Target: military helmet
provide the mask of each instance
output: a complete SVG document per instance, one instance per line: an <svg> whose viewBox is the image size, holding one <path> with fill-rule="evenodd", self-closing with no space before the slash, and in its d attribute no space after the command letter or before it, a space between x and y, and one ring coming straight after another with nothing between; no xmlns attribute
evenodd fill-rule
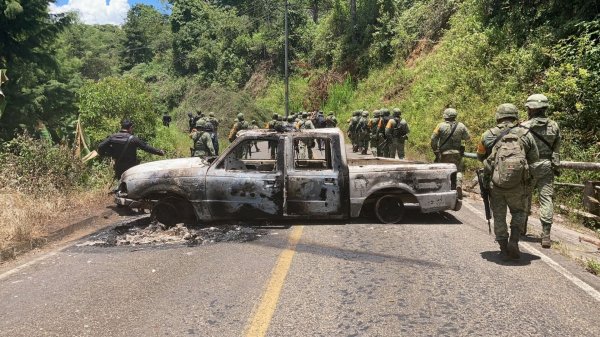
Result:
<svg viewBox="0 0 600 337"><path fill-rule="evenodd" d="M301 115L302 117L303 118L309 117L308 116L308 112L304 111L303 111Z"/></svg>
<svg viewBox="0 0 600 337"><path fill-rule="evenodd" d="M401 114L401 110L400 109L396 107L397 108L393 108L392 112L394 113L398 113Z"/></svg>
<svg viewBox="0 0 600 337"><path fill-rule="evenodd" d="M457 117L457 113L456 109L452 108L448 108L443 111L443 118L446 119L453 119Z"/></svg>
<svg viewBox="0 0 600 337"><path fill-rule="evenodd" d="M277 120L279 116L277 113L274 113L272 117L274 120Z"/></svg>
<svg viewBox="0 0 600 337"><path fill-rule="evenodd" d="M365 110L362 112L362 117L368 117L369 116L369 112Z"/></svg>
<svg viewBox="0 0 600 337"><path fill-rule="evenodd" d="M213 112L209 112L209 117L215 117L215 113Z"/></svg>
<svg viewBox="0 0 600 337"><path fill-rule="evenodd" d="M497 121L505 118L509 118L518 119L518 110L516 106L512 104L508 103L505 103L498 106L496 112L496 116L495 116Z"/></svg>
<svg viewBox="0 0 600 337"><path fill-rule="evenodd" d="M330 116L334 116L334 112L332 111L331 111L327 114Z"/></svg>
<svg viewBox="0 0 600 337"><path fill-rule="evenodd" d="M290 122L290 123L295 121L295 117L293 115L289 115L291 116L288 116L287 121Z"/></svg>
<svg viewBox="0 0 600 337"><path fill-rule="evenodd" d="M390 112L387 108L383 108L382 110L381 108L381 114L382 112L383 116L390 116Z"/></svg>
<svg viewBox="0 0 600 337"><path fill-rule="evenodd" d="M541 94L535 94L528 97L525 106L531 109L537 109L546 108L549 106L549 102L547 97L545 95Z"/></svg>
<svg viewBox="0 0 600 337"><path fill-rule="evenodd" d="M244 116L243 113L238 113L237 115L237 119L240 121L244 120Z"/></svg>
<svg viewBox="0 0 600 337"><path fill-rule="evenodd" d="M254 125L257 124L256 120L252 120L251 123L252 124Z"/></svg>
<svg viewBox="0 0 600 337"><path fill-rule="evenodd" d="M375 117L379 117L381 113L380 114L380 110L374 110L373 115Z"/></svg>
<svg viewBox="0 0 600 337"><path fill-rule="evenodd" d="M353 116L359 116L361 112L359 110L355 110L352 115Z"/></svg>

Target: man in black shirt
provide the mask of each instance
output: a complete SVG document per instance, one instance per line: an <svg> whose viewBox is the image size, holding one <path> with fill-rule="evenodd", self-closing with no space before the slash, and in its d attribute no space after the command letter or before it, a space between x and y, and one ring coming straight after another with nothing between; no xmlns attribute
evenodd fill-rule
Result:
<svg viewBox="0 0 600 337"><path fill-rule="evenodd" d="M164 156L164 151L153 147L149 145L132 134L133 126L133 122L129 120L124 120L121 124L121 129L118 133L113 134L100 143L98 147L98 153L102 156L111 156L115 161L114 167L115 177L118 180L125 171L139 163L137 157L137 149L139 148L146 152L162 156Z"/></svg>

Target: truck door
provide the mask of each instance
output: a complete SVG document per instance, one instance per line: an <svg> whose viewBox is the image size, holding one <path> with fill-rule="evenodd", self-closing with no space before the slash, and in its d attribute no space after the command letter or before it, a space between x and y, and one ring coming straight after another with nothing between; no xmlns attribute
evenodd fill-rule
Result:
<svg viewBox="0 0 600 337"><path fill-rule="evenodd" d="M283 143L276 134L262 138L257 137L244 139L224 154L223 159L208 170L206 180L206 199L213 219L265 219L283 216ZM271 151L272 146L276 147L275 151Z"/></svg>
<svg viewBox="0 0 600 337"><path fill-rule="evenodd" d="M305 134L299 134L290 139L294 150L293 155L287 157L286 173L287 177L286 188L286 216L300 216L312 218L338 218L343 216L343 206L341 200L341 183L343 179L342 172L336 167L330 137Z"/></svg>

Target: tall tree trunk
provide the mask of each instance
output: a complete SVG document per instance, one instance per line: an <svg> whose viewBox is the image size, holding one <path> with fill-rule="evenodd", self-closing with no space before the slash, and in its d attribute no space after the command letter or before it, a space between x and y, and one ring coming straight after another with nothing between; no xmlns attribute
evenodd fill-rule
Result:
<svg viewBox="0 0 600 337"><path fill-rule="evenodd" d="M356 0L350 0L350 8L351 22L352 28L351 26L352 41L355 42L356 42L356 33L355 35L356 27L356 23L357 25L356 18Z"/></svg>
<svg viewBox="0 0 600 337"><path fill-rule="evenodd" d="M311 2L311 6L313 22L316 23L318 22L318 0L312 0Z"/></svg>

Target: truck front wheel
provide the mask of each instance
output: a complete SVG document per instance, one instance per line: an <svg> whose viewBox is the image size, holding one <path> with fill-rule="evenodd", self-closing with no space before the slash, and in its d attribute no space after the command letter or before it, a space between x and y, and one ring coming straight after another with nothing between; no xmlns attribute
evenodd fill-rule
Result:
<svg viewBox="0 0 600 337"><path fill-rule="evenodd" d="M379 221L386 224L394 224L400 222L403 218L405 213L405 209L404 204L401 198L397 195L387 194L389 195L384 195L377 199L376 203L374 208L375 214Z"/></svg>

